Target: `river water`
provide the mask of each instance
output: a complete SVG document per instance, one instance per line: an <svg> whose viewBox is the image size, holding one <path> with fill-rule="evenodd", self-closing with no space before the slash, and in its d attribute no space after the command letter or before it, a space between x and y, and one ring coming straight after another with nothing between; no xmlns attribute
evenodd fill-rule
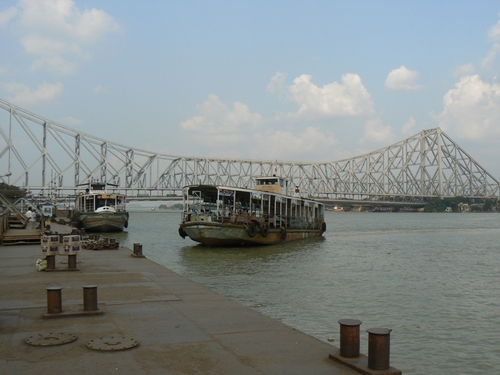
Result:
<svg viewBox="0 0 500 375"><path fill-rule="evenodd" d="M500 373L500 214L362 213L326 213L327 231L322 238L266 247L246 248L206 248L188 239L183 240L177 232L181 212L156 211L152 212L131 211L128 232L113 235L122 245L132 249L134 243L141 243L148 258L182 275L238 302L326 342L333 340L333 345L340 346L338 319L352 318L361 320L361 354L368 354L368 328L380 327L392 329L390 363L405 374L427 375L432 374L485 374Z"/></svg>

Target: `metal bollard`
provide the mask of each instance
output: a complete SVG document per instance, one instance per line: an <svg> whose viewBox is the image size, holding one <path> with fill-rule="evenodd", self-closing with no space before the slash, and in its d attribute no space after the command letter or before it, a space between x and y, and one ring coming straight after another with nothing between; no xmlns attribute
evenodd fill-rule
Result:
<svg viewBox="0 0 500 375"><path fill-rule="evenodd" d="M49 270L54 270L55 268L55 260L56 256L54 255L47 255L46 257L47 265L46 269Z"/></svg>
<svg viewBox="0 0 500 375"><path fill-rule="evenodd" d="M77 255L75 254L71 255L68 255L68 269L76 269L77 267Z"/></svg>
<svg viewBox="0 0 500 375"><path fill-rule="evenodd" d="M383 328L371 328L366 330L369 334L368 361L368 368L375 370L387 370L390 366L389 362L390 352L390 335L391 329Z"/></svg>
<svg viewBox="0 0 500 375"><path fill-rule="evenodd" d="M47 292L47 301L48 313L51 314L57 314L62 312L62 301L61 294L62 287L48 287L46 288Z"/></svg>
<svg viewBox="0 0 500 375"><path fill-rule="evenodd" d="M360 353L360 335L359 326L363 323L359 320L355 319L342 319L337 322L340 324L340 355L344 357L351 358L358 357Z"/></svg>
<svg viewBox="0 0 500 375"><path fill-rule="evenodd" d="M87 286L83 286L83 299L84 311L97 311L98 309L97 296L97 285L85 285Z"/></svg>
<svg viewBox="0 0 500 375"><path fill-rule="evenodd" d="M137 256L141 256L143 255L142 252L142 245L139 243L135 243L134 246L133 254Z"/></svg>

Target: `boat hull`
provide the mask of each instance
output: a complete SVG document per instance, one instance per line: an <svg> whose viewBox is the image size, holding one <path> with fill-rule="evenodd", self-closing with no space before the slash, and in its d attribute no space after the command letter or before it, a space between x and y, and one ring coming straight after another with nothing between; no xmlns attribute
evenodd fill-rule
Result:
<svg viewBox="0 0 500 375"><path fill-rule="evenodd" d="M193 223L182 223L179 230L181 236L184 232L191 239L204 245L213 247L240 246L252 246L269 245L302 239L312 238L321 236L324 230L314 229L269 228L262 232L258 230L254 233L249 233L248 228L241 225L223 223L207 222L197 222Z"/></svg>
<svg viewBox="0 0 500 375"><path fill-rule="evenodd" d="M77 215L77 224L79 228L83 228L88 232L120 232L128 227L128 216L129 216L127 212L103 212L99 213L81 213Z"/></svg>

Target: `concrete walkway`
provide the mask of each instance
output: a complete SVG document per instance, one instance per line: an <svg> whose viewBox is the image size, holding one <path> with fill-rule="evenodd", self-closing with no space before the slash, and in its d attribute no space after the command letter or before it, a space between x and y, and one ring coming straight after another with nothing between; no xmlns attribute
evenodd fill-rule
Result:
<svg viewBox="0 0 500 375"><path fill-rule="evenodd" d="M0 374L79 374L229 374L234 375L253 374L359 374L355 371L330 360L329 354L336 352L338 348L300 332L213 292L145 258L133 257L130 249L94 251L83 249L77 259L77 271L36 272L35 263L40 256L40 245L21 245L17 246L0 246ZM48 306L46 287L62 287L62 315L51 318L44 317ZM79 315L83 310L83 286L97 285L99 315ZM56 256L56 269L64 270L68 268L68 256ZM38 346L30 345L25 340L40 339L52 345ZM59 345L53 345L68 335L75 335L77 340ZM132 346L137 341L137 346L124 350L108 350L121 345ZM93 342L101 343L95 350L86 345Z"/></svg>

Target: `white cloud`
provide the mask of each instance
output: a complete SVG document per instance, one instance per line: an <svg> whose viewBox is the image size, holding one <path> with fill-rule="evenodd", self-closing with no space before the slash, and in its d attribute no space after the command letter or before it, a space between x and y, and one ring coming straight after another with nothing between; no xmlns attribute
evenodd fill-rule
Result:
<svg viewBox="0 0 500 375"><path fill-rule="evenodd" d="M373 104L371 96L363 84L358 74L346 74L342 76L341 83L335 82L319 87L311 82L311 76L304 74L295 79L289 90L292 100L296 102L299 106L298 112L294 113L289 113L290 117L313 120L319 118L330 118L344 116L360 116L369 114L374 112Z"/></svg>
<svg viewBox="0 0 500 375"><path fill-rule="evenodd" d="M21 35L21 43L27 53L35 58L32 70L46 69L50 71L66 74L72 74L76 71L77 65L76 61L71 62L68 60L84 60L90 57L90 49L92 45L106 34L120 32L120 27L116 21L104 11L93 8L82 11L77 7L73 0L20 0L15 9L5 11L0 14L0 26L2 21L5 23L10 20L15 22L16 33Z"/></svg>
<svg viewBox="0 0 500 375"><path fill-rule="evenodd" d="M404 65L398 68L391 71L388 75L385 82L385 87L390 90L413 90L421 88L422 86L417 84L416 82L421 74L416 71L407 69Z"/></svg>
<svg viewBox="0 0 500 375"><path fill-rule="evenodd" d="M216 95L210 95L207 101L197 107L198 114L181 123L180 127L189 134L193 147L197 152L218 157L251 158L269 160L275 159L296 161L308 159L315 161L322 157L326 160L331 160L334 152L339 153L335 146L338 142L333 135L325 133L318 127L308 127L304 130L295 133L290 130L276 129L269 122L265 122L260 114L252 113L246 105L238 102L233 103L232 108L228 108Z"/></svg>
<svg viewBox="0 0 500 375"><path fill-rule="evenodd" d="M21 9L20 22L25 29L37 31L55 36L54 34L61 33L74 39L86 43L94 42L109 32L119 32L120 28L117 22L109 15L105 12L94 8L80 11L73 0L19 0L19 8Z"/></svg>
<svg viewBox="0 0 500 375"><path fill-rule="evenodd" d="M495 25L491 27L488 33L488 37L494 42L500 42L500 19Z"/></svg>
<svg viewBox="0 0 500 375"><path fill-rule="evenodd" d="M413 135L415 132L416 122L413 116L411 117L410 117L408 121L403 125L402 129L402 133L405 134Z"/></svg>
<svg viewBox="0 0 500 375"><path fill-rule="evenodd" d="M475 70L475 68L473 64L469 63L469 64L462 65L457 67L452 73L453 77L458 78L462 77L463 76L470 75L474 74Z"/></svg>
<svg viewBox="0 0 500 375"><path fill-rule="evenodd" d="M199 115L191 118L181 123L180 125L182 129L195 132L207 134L218 135L224 137L232 133L236 133L245 132L256 128L262 121L262 115L255 113L251 113L247 105L234 101L232 110L228 109L220 100L217 96L212 94L204 103L197 108Z"/></svg>
<svg viewBox="0 0 500 375"><path fill-rule="evenodd" d="M286 74L281 72L277 72L271 79L266 89L266 92L274 93L281 90L286 79Z"/></svg>
<svg viewBox="0 0 500 375"><path fill-rule="evenodd" d="M103 94L105 94L109 92L109 89L106 87L99 85L93 89L94 94L98 95Z"/></svg>
<svg viewBox="0 0 500 375"><path fill-rule="evenodd" d="M9 23L8 22L16 16L18 12L17 8L13 7L11 7L1 12L0 13L0 27L5 25Z"/></svg>
<svg viewBox="0 0 500 375"><path fill-rule="evenodd" d="M42 101L48 101L60 95L64 90L64 86L60 83L52 84L46 83L42 84L35 90L31 90L28 86L15 82L3 84L3 89L10 95L9 100L19 105L28 105Z"/></svg>
<svg viewBox="0 0 500 375"><path fill-rule="evenodd" d="M500 50L500 43L494 43L492 47L488 52L486 57L483 59L482 63L482 67L487 69L487 68L491 67L494 63L497 55Z"/></svg>
<svg viewBox="0 0 500 375"><path fill-rule="evenodd" d="M482 62L482 68L488 68L493 65L500 50L500 20L495 25L491 27L488 33L488 37L489 37L493 44L487 55Z"/></svg>
<svg viewBox="0 0 500 375"><path fill-rule="evenodd" d="M395 137L390 126L384 126L380 118L376 118L374 119L370 119L365 125L364 133L364 137L358 143L384 143L388 145L395 141Z"/></svg>
<svg viewBox="0 0 500 375"><path fill-rule="evenodd" d="M252 140L252 147L249 151L253 158L269 160L275 159L279 160L302 161L307 159L315 161L321 160L332 161L333 150L338 151L336 146L338 142L334 136L323 133L318 127L307 127L304 131L298 134L294 134L289 131L275 130L271 129L260 133L255 134Z"/></svg>
<svg viewBox="0 0 500 375"><path fill-rule="evenodd" d="M30 70L34 72L38 71L45 70L51 71L55 73L60 73L66 75L70 75L74 73L77 69L77 65L68 61L63 58L59 56L53 56L49 57L43 57L38 59L34 61L30 68Z"/></svg>
<svg viewBox="0 0 500 375"><path fill-rule="evenodd" d="M27 53L30 54L44 56L52 56L64 52L65 48L67 48L66 44L62 41L49 38L38 35L27 35L21 39L21 43Z"/></svg>
<svg viewBox="0 0 500 375"><path fill-rule="evenodd" d="M455 87L445 94L443 99L444 107L443 111L435 117L440 127L444 130L450 130L457 134L459 137L467 139L480 139L500 135L500 85L492 82L492 84L482 81L478 75L462 77Z"/></svg>
<svg viewBox="0 0 500 375"><path fill-rule="evenodd" d="M80 127L85 123L80 119L78 119L70 116L62 119L61 123L67 126L72 127Z"/></svg>

